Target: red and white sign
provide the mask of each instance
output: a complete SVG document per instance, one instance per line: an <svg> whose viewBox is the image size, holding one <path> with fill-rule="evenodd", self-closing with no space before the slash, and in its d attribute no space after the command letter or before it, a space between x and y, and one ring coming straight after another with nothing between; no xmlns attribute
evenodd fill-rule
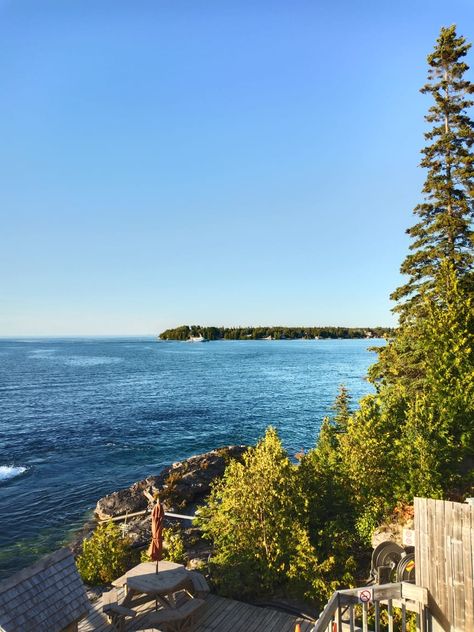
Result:
<svg viewBox="0 0 474 632"><path fill-rule="evenodd" d="M373 599L373 589L371 588L366 588L358 591L358 601L361 603L368 603L372 601Z"/></svg>

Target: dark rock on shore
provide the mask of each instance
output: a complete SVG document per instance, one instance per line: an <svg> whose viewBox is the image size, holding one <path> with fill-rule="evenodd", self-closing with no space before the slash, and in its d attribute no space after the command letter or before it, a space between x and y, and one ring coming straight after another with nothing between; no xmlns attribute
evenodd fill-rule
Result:
<svg viewBox="0 0 474 632"><path fill-rule="evenodd" d="M151 536L151 525L148 500L143 491L153 494L157 493L167 512L193 516L196 508L203 503L210 492L212 482L222 477L226 467L231 459L241 459L248 446L241 445L224 447L174 463L170 466L165 468L158 474L134 483L128 488L116 491L100 499L97 503L95 511L96 520L105 520L145 511L147 512L119 521L120 527L130 540L134 548L144 548L149 544ZM200 567L208 559L210 552L210 544L202 539L200 530L193 526L190 520L183 520L166 517L165 522L166 527L180 523L182 537L189 568ZM88 523L71 547L76 554L80 552L83 539L89 537L95 525Z"/></svg>
<svg viewBox="0 0 474 632"><path fill-rule="evenodd" d="M229 446L218 449L177 462L166 468L157 476L150 476L133 484L128 488L114 492L102 498L97 502L95 513L98 519L102 520L145 510L148 506L148 502L143 492L148 489L153 493L157 492L167 511L180 512L203 501L210 491L211 483L216 479L221 477L229 460L235 458L240 459L248 446Z"/></svg>
<svg viewBox="0 0 474 632"><path fill-rule="evenodd" d="M130 542L135 562L139 561L139 551L147 548L151 539L151 526L149 502L143 492L158 493L166 511L193 516L197 507L203 503L210 492L212 481L221 478L229 461L233 459L241 460L248 446L226 446L175 463L165 468L158 474L134 483L130 487L116 491L100 499L97 503L95 511L95 518L84 524L81 530L77 532L68 546L75 556L81 554L83 541L91 537L97 525L97 521L121 517L127 514L140 513L129 518L116 521ZM211 544L203 539L200 529L194 526L190 520L165 517L165 527L171 527L178 532L184 546L184 556L182 560L188 568L201 570L206 567L211 551ZM92 601L98 598L106 586L90 587L89 597ZM165 538L164 547L166 560L168 543Z"/></svg>

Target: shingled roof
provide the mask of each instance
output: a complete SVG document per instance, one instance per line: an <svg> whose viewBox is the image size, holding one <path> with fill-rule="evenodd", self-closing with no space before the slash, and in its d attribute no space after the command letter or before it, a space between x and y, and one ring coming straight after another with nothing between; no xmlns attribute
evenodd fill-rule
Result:
<svg viewBox="0 0 474 632"><path fill-rule="evenodd" d="M73 556L69 550L64 548L42 559L37 563L0 582L0 632L60 632L86 614L90 608L83 583L77 571Z"/></svg>

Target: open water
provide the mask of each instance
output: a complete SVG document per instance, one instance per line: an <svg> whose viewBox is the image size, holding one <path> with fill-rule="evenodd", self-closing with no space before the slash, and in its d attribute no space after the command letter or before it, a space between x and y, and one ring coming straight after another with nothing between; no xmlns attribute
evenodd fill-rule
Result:
<svg viewBox="0 0 474 632"><path fill-rule="evenodd" d="M288 341L223 341L195 344L176 342L157 342L152 339L40 339L0 340L0 578L60 546L86 520L99 497L161 470L174 461L224 445L254 443L270 423L278 428L285 447L293 454L314 444L323 417L329 413L340 383L345 383L356 401L372 389L363 377L375 356L366 349L384 341L350 340Z"/></svg>

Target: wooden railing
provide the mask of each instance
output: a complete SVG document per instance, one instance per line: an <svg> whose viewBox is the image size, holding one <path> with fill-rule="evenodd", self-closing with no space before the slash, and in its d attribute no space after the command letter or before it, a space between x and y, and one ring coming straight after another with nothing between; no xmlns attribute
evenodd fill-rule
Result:
<svg viewBox="0 0 474 632"><path fill-rule="evenodd" d="M134 517L143 516L149 513L151 518L151 512L154 505L157 501L158 496L154 496L151 492L151 488L143 490L143 494L148 502L148 507L143 510L118 516L105 518L106 519L99 520L99 523L108 522L116 522L123 521L127 522L128 519ZM165 511L165 516L185 520L194 520L197 515L187 515L174 513Z"/></svg>
<svg viewBox="0 0 474 632"><path fill-rule="evenodd" d="M118 516L105 518L98 521L99 523L127 521L128 519L149 514L151 515L151 511L148 509L132 513L128 513ZM185 520L194 520L196 517L196 515L187 515L174 513L165 511L165 516Z"/></svg>
<svg viewBox="0 0 474 632"><path fill-rule="evenodd" d="M311 632L381 632L385 629L389 632L407 632L407 612L415 612L416 628L418 632L430 632L430 615L428 609L428 592L426 588L419 587L409 583L402 582L382 585L376 585L360 588L336 591L331 598L313 628Z"/></svg>

